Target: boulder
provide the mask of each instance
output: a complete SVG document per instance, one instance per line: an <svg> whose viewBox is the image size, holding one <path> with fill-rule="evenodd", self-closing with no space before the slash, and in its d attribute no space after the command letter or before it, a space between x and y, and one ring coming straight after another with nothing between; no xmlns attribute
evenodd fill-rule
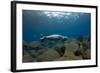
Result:
<svg viewBox="0 0 100 73"><path fill-rule="evenodd" d="M75 52L79 49L79 45L75 42L69 42L71 43L66 43L64 44L66 48L65 53L67 53L67 51L74 52Z"/></svg>
<svg viewBox="0 0 100 73"><path fill-rule="evenodd" d="M34 48L41 46L41 43L38 41L32 41L29 45L29 47Z"/></svg>
<svg viewBox="0 0 100 73"><path fill-rule="evenodd" d="M69 52L65 53L63 57L66 59L64 60L81 60L83 58L80 56L75 56L73 52Z"/></svg>
<svg viewBox="0 0 100 73"><path fill-rule="evenodd" d="M74 52L68 52L67 54L63 54L65 55L55 60L58 61L62 61L75 60L82 60L82 57L80 56L76 56L72 53Z"/></svg>
<svg viewBox="0 0 100 73"><path fill-rule="evenodd" d="M37 60L41 62L42 61L52 61L60 57L59 53L53 49L49 48L47 51L37 57Z"/></svg>
<svg viewBox="0 0 100 73"><path fill-rule="evenodd" d="M36 62L36 58L33 58L28 52L24 50L23 58L23 62Z"/></svg>
<svg viewBox="0 0 100 73"><path fill-rule="evenodd" d="M91 59L91 51L92 50L88 49L83 53L83 58L86 59Z"/></svg>

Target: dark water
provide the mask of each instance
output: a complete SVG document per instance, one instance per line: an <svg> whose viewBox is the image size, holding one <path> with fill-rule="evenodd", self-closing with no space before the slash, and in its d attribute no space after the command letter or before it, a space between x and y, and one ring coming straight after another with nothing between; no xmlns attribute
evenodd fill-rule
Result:
<svg viewBox="0 0 100 73"><path fill-rule="evenodd" d="M70 37L71 38L75 38L81 36L85 36L90 35L91 27L91 15L90 13L86 13L70 12L61 12L49 11L45 11L29 10L23 10L23 40L29 43L32 41L34 41L39 40L40 36L40 34L47 35L57 34Z"/></svg>

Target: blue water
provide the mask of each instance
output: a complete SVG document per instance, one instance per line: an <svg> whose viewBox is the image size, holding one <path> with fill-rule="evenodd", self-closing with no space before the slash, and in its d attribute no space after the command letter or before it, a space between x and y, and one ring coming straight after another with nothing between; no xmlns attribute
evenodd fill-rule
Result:
<svg viewBox="0 0 100 73"><path fill-rule="evenodd" d="M59 34L65 36L67 36L71 38L75 38L81 36L85 36L90 35L91 29L91 15L90 13L86 13L72 12L61 12L49 11L45 11L29 10L23 10L23 40L29 43L32 41L39 40L40 36L40 34L46 35Z"/></svg>

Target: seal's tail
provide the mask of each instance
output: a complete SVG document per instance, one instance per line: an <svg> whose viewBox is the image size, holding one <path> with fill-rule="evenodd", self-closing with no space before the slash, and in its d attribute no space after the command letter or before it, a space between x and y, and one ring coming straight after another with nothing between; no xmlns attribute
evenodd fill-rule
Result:
<svg viewBox="0 0 100 73"><path fill-rule="evenodd" d="M40 34L40 41L43 42L45 38L46 37L42 34Z"/></svg>
<svg viewBox="0 0 100 73"><path fill-rule="evenodd" d="M41 34L40 33L40 37L43 37L45 35Z"/></svg>

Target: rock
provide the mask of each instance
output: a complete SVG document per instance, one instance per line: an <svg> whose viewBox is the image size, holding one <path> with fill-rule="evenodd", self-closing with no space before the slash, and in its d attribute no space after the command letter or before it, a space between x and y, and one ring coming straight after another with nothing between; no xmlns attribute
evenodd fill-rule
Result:
<svg viewBox="0 0 100 73"><path fill-rule="evenodd" d="M69 52L65 53L63 57L66 59L64 60L81 60L83 58L80 56L75 56L73 52Z"/></svg>
<svg viewBox="0 0 100 73"><path fill-rule="evenodd" d="M80 36L76 39L81 42L82 42L84 38L83 36Z"/></svg>
<svg viewBox="0 0 100 73"><path fill-rule="evenodd" d="M48 49L49 48L46 48L38 50L38 55L40 55L47 51Z"/></svg>
<svg viewBox="0 0 100 73"><path fill-rule="evenodd" d="M68 51L73 52L77 51L79 48L78 44L74 42L69 42L71 43L66 43L64 44L66 48L65 53Z"/></svg>
<svg viewBox="0 0 100 73"><path fill-rule="evenodd" d="M34 50L28 50L29 54L34 58L37 58L38 54L38 52Z"/></svg>
<svg viewBox="0 0 100 73"><path fill-rule="evenodd" d="M64 57L61 57L55 60L56 61L64 61L68 60Z"/></svg>
<svg viewBox="0 0 100 73"><path fill-rule="evenodd" d="M50 48L47 50L47 51L40 55L39 55L37 59L39 59L37 60L41 62L42 61L52 61L60 57L59 53L56 51Z"/></svg>
<svg viewBox="0 0 100 73"><path fill-rule="evenodd" d="M72 53L74 52L68 52L67 54L63 54L65 55L55 60L57 61L61 61L74 60L82 60L82 57L80 56L76 56Z"/></svg>
<svg viewBox="0 0 100 73"><path fill-rule="evenodd" d="M54 45L54 48L60 48L64 46L64 44L62 43L58 43Z"/></svg>
<svg viewBox="0 0 100 73"><path fill-rule="evenodd" d="M91 59L91 51L92 50L88 49L83 53L83 58L86 59Z"/></svg>
<svg viewBox="0 0 100 73"><path fill-rule="evenodd" d="M23 62L36 62L36 58L33 58L28 52L24 50L23 58Z"/></svg>
<svg viewBox="0 0 100 73"><path fill-rule="evenodd" d="M87 41L82 41L81 43L83 47L83 50L86 51L86 50L91 48L91 43Z"/></svg>
<svg viewBox="0 0 100 73"><path fill-rule="evenodd" d="M79 49L80 50L78 50L75 52L74 53L75 56L79 56L83 54L83 51Z"/></svg>
<svg viewBox="0 0 100 73"><path fill-rule="evenodd" d="M34 41L32 42L28 45L28 49L32 50L36 50L37 51L41 49L45 49L46 47L39 41Z"/></svg>
<svg viewBox="0 0 100 73"><path fill-rule="evenodd" d="M56 47L55 49L59 54L61 57L64 55L66 47L64 46L59 46L61 47Z"/></svg>
<svg viewBox="0 0 100 73"><path fill-rule="evenodd" d="M40 42L38 41L32 41L29 45L29 47L34 48L41 46Z"/></svg>

